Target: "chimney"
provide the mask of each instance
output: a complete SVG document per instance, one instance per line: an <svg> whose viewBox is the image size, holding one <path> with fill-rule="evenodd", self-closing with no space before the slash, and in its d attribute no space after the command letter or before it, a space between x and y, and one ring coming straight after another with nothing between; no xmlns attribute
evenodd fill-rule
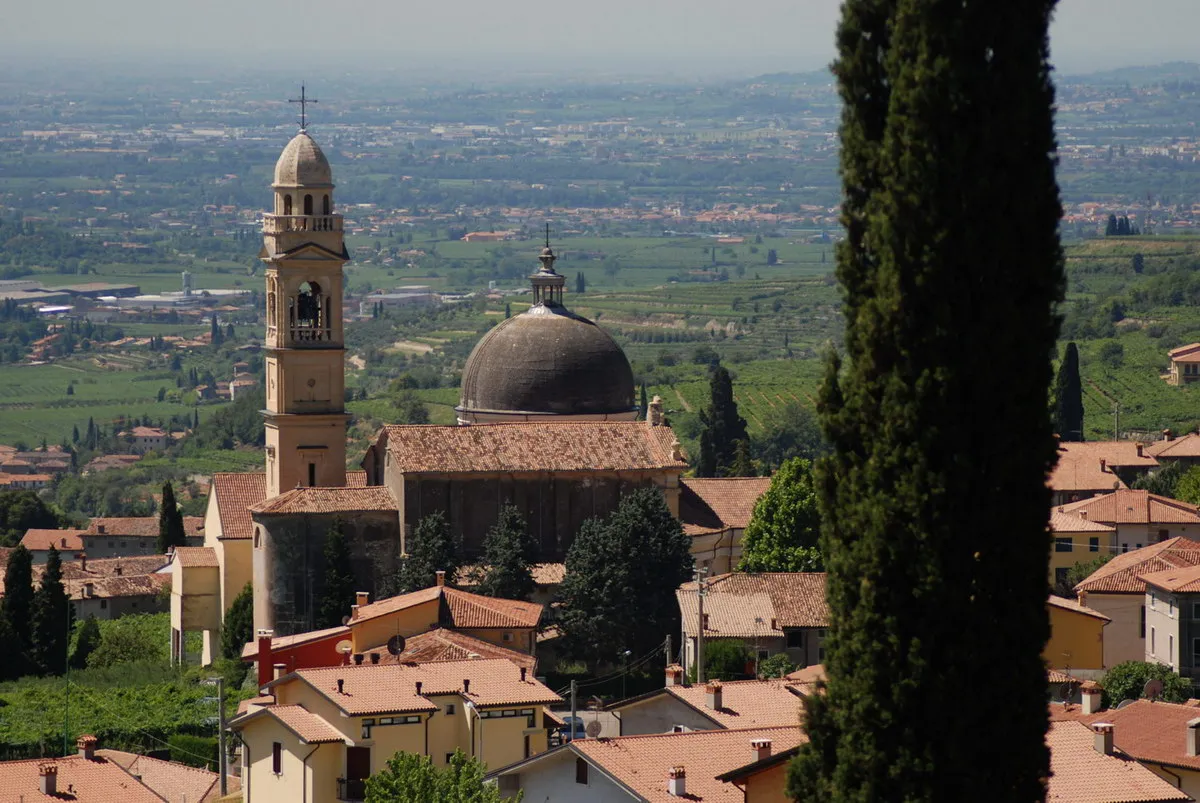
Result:
<svg viewBox="0 0 1200 803"><path fill-rule="evenodd" d="M359 616L360 610L360 606L357 604L352 604L351 607L350 620L357 620Z"/></svg>
<svg viewBox="0 0 1200 803"><path fill-rule="evenodd" d="M370 655L370 660L371 664L379 664L381 656L380 652L371 652Z"/></svg>
<svg viewBox="0 0 1200 803"><path fill-rule="evenodd" d="M1095 734L1094 741L1094 747L1096 752L1106 755L1112 755L1113 751L1114 737L1114 725L1110 723L1095 723L1091 726Z"/></svg>
<svg viewBox="0 0 1200 803"><path fill-rule="evenodd" d="M123 568L119 565L115 567L115 575L119 577L119 576L123 576Z"/></svg>
<svg viewBox="0 0 1200 803"><path fill-rule="evenodd" d="M686 796L686 778L684 766L674 766L668 772L668 794L678 797L682 797Z"/></svg>
<svg viewBox="0 0 1200 803"><path fill-rule="evenodd" d="M1102 692L1100 686L1093 681L1087 681L1081 685L1082 709L1084 715L1090 715L1098 712L1101 707Z"/></svg>
<svg viewBox="0 0 1200 803"><path fill-rule="evenodd" d="M711 681L705 684L706 705L713 710L720 710L722 707L722 684L718 681Z"/></svg>
<svg viewBox="0 0 1200 803"><path fill-rule="evenodd" d="M751 741L751 747L754 752L756 762L770 757L772 750L772 741L769 739L755 739Z"/></svg>
<svg viewBox="0 0 1200 803"><path fill-rule="evenodd" d="M685 456L682 450L682 445L676 437L671 444L671 454L672 460L679 462L686 462Z"/></svg>
<svg viewBox="0 0 1200 803"><path fill-rule="evenodd" d="M1187 732L1186 755L1193 757L1200 756L1200 718L1191 719L1187 724Z"/></svg>
<svg viewBox="0 0 1200 803"><path fill-rule="evenodd" d="M1081 510L1076 514L1081 518L1087 520L1088 516L1088 510Z"/></svg>
<svg viewBox="0 0 1200 803"><path fill-rule="evenodd" d="M646 417L647 423L650 427L662 426L663 422L663 404L660 396L655 395L647 405Z"/></svg>
<svg viewBox="0 0 1200 803"><path fill-rule="evenodd" d="M520 678L521 682L525 682L527 674L527 667L520 667Z"/></svg>
<svg viewBox="0 0 1200 803"><path fill-rule="evenodd" d="M777 622L777 618L772 617L770 621L770 629L774 631L779 629Z"/></svg>
<svg viewBox="0 0 1200 803"><path fill-rule="evenodd" d="M101 534L105 534L106 528L107 527L103 524L99 524L98 526L97 524L97 533L103 535Z"/></svg>
<svg viewBox="0 0 1200 803"><path fill-rule="evenodd" d="M421 681L415 681L415 694L419 696L422 692L423 682Z"/></svg>
<svg viewBox="0 0 1200 803"><path fill-rule="evenodd" d="M364 656L362 653L354 653L354 665L363 665Z"/></svg>
<svg viewBox="0 0 1200 803"><path fill-rule="evenodd" d="M464 694L469 693L469 689L470 679L463 679L463 690Z"/></svg>
<svg viewBox="0 0 1200 803"><path fill-rule="evenodd" d="M284 663L275 663L273 666L273 671L274 679L277 680L287 674L287 665Z"/></svg>
<svg viewBox="0 0 1200 803"><path fill-rule="evenodd" d="M1088 592L1082 590L1077 592L1077 602L1081 605L1087 607L1087 602Z"/></svg>
<svg viewBox="0 0 1200 803"><path fill-rule="evenodd" d="M259 629L257 639L258 648L257 652L258 682L259 689L270 683L273 678L272 649L273 630Z"/></svg>
<svg viewBox="0 0 1200 803"><path fill-rule="evenodd" d="M94 595L94 583L90 582L84 582L84 592L83 596L89 598Z"/></svg>
<svg viewBox="0 0 1200 803"><path fill-rule="evenodd" d="M1173 432L1169 429L1162 430L1163 440L1168 442L1173 440Z"/></svg>
<svg viewBox="0 0 1200 803"><path fill-rule="evenodd" d="M67 539L64 537L60 539L61 543L61 546L64 550L67 546Z"/></svg>
<svg viewBox="0 0 1200 803"><path fill-rule="evenodd" d="M44 764L39 766L40 786L40 790L43 795L52 796L57 796L57 766L54 764Z"/></svg>
<svg viewBox="0 0 1200 803"><path fill-rule="evenodd" d="M1144 445L1139 442L1136 446L1137 457L1141 458L1144 457Z"/></svg>
<svg viewBox="0 0 1200 803"><path fill-rule="evenodd" d="M86 553L79 553L80 567L81 571L86 572L87 570L87 557Z"/></svg>
<svg viewBox="0 0 1200 803"><path fill-rule="evenodd" d="M358 607L362 607L366 606L369 602L369 592L363 592L359 591L361 592L356 592L356 602Z"/></svg>
<svg viewBox="0 0 1200 803"><path fill-rule="evenodd" d="M97 738L93 735L85 734L78 737L77 741L78 755L84 759L89 761L94 760Z"/></svg>
<svg viewBox="0 0 1200 803"><path fill-rule="evenodd" d="M1106 459L1102 458L1100 460L1100 468L1101 472L1106 471L1107 467L1107 463Z"/></svg>
<svg viewBox="0 0 1200 803"><path fill-rule="evenodd" d="M683 668L678 664L671 664L666 667L665 674L665 686L680 686L683 682Z"/></svg>
<svg viewBox="0 0 1200 803"><path fill-rule="evenodd" d="M446 574L444 570L437 570L435 574L436 574L436 587L445 587L445 574Z"/></svg>
<svg viewBox="0 0 1200 803"><path fill-rule="evenodd" d="M337 684L337 692L340 694L344 694L344 678L338 678L336 682Z"/></svg>

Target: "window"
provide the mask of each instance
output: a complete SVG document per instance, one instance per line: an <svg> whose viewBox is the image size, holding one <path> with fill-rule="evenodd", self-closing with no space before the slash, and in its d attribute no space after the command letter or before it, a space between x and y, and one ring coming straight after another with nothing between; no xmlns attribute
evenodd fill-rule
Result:
<svg viewBox="0 0 1200 803"><path fill-rule="evenodd" d="M1193 638L1193 645L1192 666L1195 667L1200 666L1200 638Z"/></svg>
<svg viewBox="0 0 1200 803"><path fill-rule="evenodd" d="M371 718L367 718L362 720L362 739L370 739L372 734L372 729L375 724L375 719Z"/></svg>
<svg viewBox="0 0 1200 803"><path fill-rule="evenodd" d="M445 712L447 716L454 716L456 711L456 706L452 703L446 706Z"/></svg>
<svg viewBox="0 0 1200 803"><path fill-rule="evenodd" d="M1173 634L1169 634L1168 639L1168 662L1173 666L1175 662L1174 649L1174 638Z"/></svg>
<svg viewBox="0 0 1200 803"><path fill-rule="evenodd" d="M1098 537L1089 537L1089 552L1099 552L1100 550Z"/></svg>
<svg viewBox="0 0 1200 803"><path fill-rule="evenodd" d="M1200 602L1192 602L1192 619L1200 619Z"/></svg>
<svg viewBox="0 0 1200 803"><path fill-rule="evenodd" d="M795 629L785 631L785 644L787 649L804 649L804 634L803 630Z"/></svg>
<svg viewBox="0 0 1200 803"><path fill-rule="evenodd" d="M1164 529L1160 529L1158 532L1157 542L1168 540L1169 536L1168 530Z"/></svg>
<svg viewBox="0 0 1200 803"><path fill-rule="evenodd" d="M766 650L757 650L757 660L760 662L766 661L769 657L770 653Z"/></svg>
<svg viewBox="0 0 1200 803"><path fill-rule="evenodd" d="M513 634L510 632L504 632L502 639L505 642L511 642L513 639Z"/></svg>
<svg viewBox="0 0 1200 803"><path fill-rule="evenodd" d="M323 197L323 215L327 216L331 214L331 208L330 197L327 193Z"/></svg>
<svg viewBox="0 0 1200 803"><path fill-rule="evenodd" d="M107 599L102 599L100 603L100 606L102 610L107 608Z"/></svg>
<svg viewBox="0 0 1200 803"><path fill-rule="evenodd" d="M576 765L575 780L577 784L588 785L588 764L583 758L576 758Z"/></svg>
<svg viewBox="0 0 1200 803"><path fill-rule="evenodd" d="M453 753L446 753L445 756L445 762L448 766L449 765L453 756Z"/></svg>
<svg viewBox="0 0 1200 803"><path fill-rule="evenodd" d="M1146 634L1146 609L1144 605L1140 609L1141 613L1139 627L1139 638L1144 639Z"/></svg>
<svg viewBox="0 0 1200 803"><path fill-rule="evenodd" d="M1150 651L1152 655L1156 655L1156 628L1152 627L1150 629Z"/></svg>
<svg viewBox="0 0 1200 803"><path fill-rule="evenodd" d="M272 751L272 761L273 773L277 775L281 774L282 768L282 744L279 742L273 742Z"/></svg>
<svg viewBox="0 0 1200 803"><path fill-rule="evenodd" d="M1142 548L1143 545L1141 543L1137 543L1134 545L1136 550Z"/></svg>
<svg viewBox="0 0 1200 803"><path fill-rule="evenodd" d="M304 214L310 216L313 214L313 198L311 194L306 194L304 197Z"/></svg>
<svg viewBox="0 0 1200 803"><path fill-rule="evenodd" d="M1071 537L1055 537L1055 552L1062 553L1070 553L1073 549L1073 542Z"/></svg>
<svg viewBox="0 0 1200 803"><path fill-rule="evenodd" d="M308 463L308 483L309 487L316 487L316 468L315 463Z"/></svg>
<svg viewBox="0 0 1200 803"><path fill-rule="evenodd" d="M290 194L285 194L283 198L283 214L290 216L292 213L292 198Z"/></svg>

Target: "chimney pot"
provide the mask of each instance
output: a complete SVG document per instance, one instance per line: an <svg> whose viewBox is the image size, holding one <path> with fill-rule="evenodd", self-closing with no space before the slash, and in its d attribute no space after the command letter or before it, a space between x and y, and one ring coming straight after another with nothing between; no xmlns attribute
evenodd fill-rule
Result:
<svg viewBox="0 0 1200 803"><path fill-rule="evenodd" d="M711 710L721 710L723 701L722 684L718 681L711 681L705 684L706 703Z"/></svg>
<svg viewBox="0 0 1200 803"><path fill-rule="evenodd" d="M1101 472L1106 471L1107 467L1107 463L1106 459L1102 458L1100 460L1100 468Z"/></svg>
<svg viewBox="0 0 1200 803"><path fill-rule="evenodd" d="M444 570L437 570L435 574L436 576L436 586L440 587L444 587L445 583L445 576L446 574Z"/></svg>
<svg viewBox="0 0 1200 803"><path fill-rule="evenodd" d="M64 537L60 539L62 548L64 548L65 549L67 545L67 541L65 537Z"/></svg>
<svg viewBox="0 0 1200 803"><path fill-rule="evenodd" d="M772 750L772 741L769 739L755 739L750 743L755 754L755 760L762 760L770 757Z"/></svg>
<svg viewBox="0 0 1200 803"><path fill-rule="evenodd" d="M422 681L415 681L415 692L417 696L421 695L422 691L423 683Z"/></svg>
<svg viewBox="0 0 1200 803"><path fill-rule="evenodd" d="M1113 751L1114 735L1114 725L1110 723L1095 723L1091 726L1095 734L1094 741L1094 747L1096 752L1106 755L1112 755Z"/></svg>
<svg viewBox="0 0 1200 803"><path fill-rule="evenodd" d="M682 685L683 670L681 666L677 664L671 664L666 667L665 674L665 686L673 686Z"/></svg>
<svg viewBox="0 0 1200 803"><path fill-rule="evenodd" d="M54 764L44 764L39 766L39 781L40 790L43 795L52 796L57 795L57 766Z"/></svg>
<svg viewBox="0 0 1200 803"><path fill-rule="evenodd" d="M95 750L97 742L97 738L89 734L85 734L78 737L77 741L78 755L88 761L95 759Z"/></svg>
<svg viewBox="0 0 1200 803"><path fill-rule="evenodd" d="M278 679L287 674L287 665L284 663L275 663L273 666L274 679Z"/></svg>
<svg viewBox="0 0 1200 803"><path fill-rule="evenodd" d="M370 655L370 660L371 664L379 664L381 656L380 652L371 652Z"/></svg>
<svg viewBox="0 0 1200 803"><path fill-rule="evenodd" d="M678 797L682 797L686 796L686 774L683 766L673 766L668 772L668 794Z"/></svg>
<svg viewBox="0 0 1200 803"><path fill-rule="evenodd" d="M1200 756L1200 718L1196 718L1188 721L1186 735L1187 735L1186 752L1188 756L1195 757Z"/></svg>
<svg viewBox="0 0 1200 803"><path fill-rule="evenodd" d="M1136 447L1136 453L1139 458L1144 457L1144 444L1138 443Z"/></svg>
<svg viewBox="0 0 1200 803"><path fill-rule="evenodd" d="M361 653L354 653L354 661L355 665L362 665L365 656Z"/></svg>
<svg viewBox="0 0 1200 803"><path fill-rule="evenodd" d="M354 603L351 607L350 619L353 621L359 618L360 609L360 605Z"/></svg>
<svg viewBox="0 0 1200 803"><path fill-rule="evenodd" d="M337 682L337 690L339 694L344 694L344 678L338 678L336 682Z"/></svg>
<svg viewBox="0 0 1200 803"><path fill-rule="evenodd" d="M470 679L463 679L463 693L469 693L469 689Z"/></svg>
<svg viewBox="0 0 1200 803"><path fill-rule="evenodd" d="M527 674L527 667L520 667L520 678L521 682L525 682Z"/></svg>
<svg viewBox="0 0 1200 803"><path fill-rule="evenodd" d="M367 605L369 601L369 592L361 592L356 592L356 602L358 607L362 607Z"/></svg>
<svg viewBox="0 0 1200 803"><path fill-rule="evenodd" d="M106 525L102 524L97 525L97 530L98 534L105 534L106 530Z"/></svg>
<svg viewBox="0 0 1200 803"><path fill-rule="evenodd" d="M1098 684L1092 681L1087 681L1082 685L1081 690L1082 710L1084 715L1090 715L1098 712L1101 706L1102 692Z"/></svg>
<svg viewBox="0 0 1200 803"><path fill-rule="evenodd" d="M273 679L272 674L273 664L271 659L272 653L272 640L273 630L258 630L257 651L258 683L260 688L267 685Z"/></svg>

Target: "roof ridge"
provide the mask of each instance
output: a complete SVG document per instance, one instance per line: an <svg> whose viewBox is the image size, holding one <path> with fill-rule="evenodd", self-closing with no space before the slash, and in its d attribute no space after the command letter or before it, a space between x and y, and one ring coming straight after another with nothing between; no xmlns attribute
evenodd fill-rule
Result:
<svg viewBox="0 0 1200 803"><path fill-rule="evenodd" d="M612 737L604 737L583 741L582 743L610 742L648 739L688 737L712 736L726 736L732 734L747 733L767 731L786 731L801 730L801 725L788 725L750 726L735 728L721 728L710 730L700 730L629 735Z"/></svg>

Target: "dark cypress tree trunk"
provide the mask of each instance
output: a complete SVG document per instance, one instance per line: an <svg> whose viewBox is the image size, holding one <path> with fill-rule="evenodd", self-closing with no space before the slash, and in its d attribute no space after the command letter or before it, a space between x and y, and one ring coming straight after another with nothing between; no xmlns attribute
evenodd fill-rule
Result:
<svg viewBox="0 0 1200 803"><path fill-rule="evenodd" d="M41 585L34 595L31 614L31 630L34 661L41 672L54 675L62 674L67 669L67 655L72 623L70 603L64 588L61 559L57 550L51 545L45 570L41 579Z"/></svg>
<svg viewBox="0 0 1200 803"><path fill-rule="evenodd" d="M1078 351L1075 342L1068 342L1057 376L1055 387L1055 402L1054 425L1061 441L1084 441L1083 422L1084 413Z"/></svg>
<svg viewBox="0 0 1200 803"><path fill-rule="evenodd" d="M1048 492L1044 479L1056 456L1047 398L1063 280L1047 36L1054 0L1002 3L979 0L845 0L836 70L845 106L841 131L846 239L837 252L846 321L846 365L831 360L819 408L834 451L819 467L831 627L826 646L827 694L807 698L809 740L789 772L789 793L802 801L1041 801L1047 773L1045 671L1040 653L1047 637ZM1003 745L979 760L980 712L958 704L967 688L1003 689L1004 712L983 724L988 744Z"/></svg>
<svg viewBox="0 0 1200 803"><path fill-rule="evenodd" d="M32 555L24 545L19 544L11 552L5 570L4 580L5 595L0 602L0 619L4 620L15 641L7 652L4 669L0 669L0 677L13 678L29 673L32 664L30 620L35 592L32 581Z"/></svg>

